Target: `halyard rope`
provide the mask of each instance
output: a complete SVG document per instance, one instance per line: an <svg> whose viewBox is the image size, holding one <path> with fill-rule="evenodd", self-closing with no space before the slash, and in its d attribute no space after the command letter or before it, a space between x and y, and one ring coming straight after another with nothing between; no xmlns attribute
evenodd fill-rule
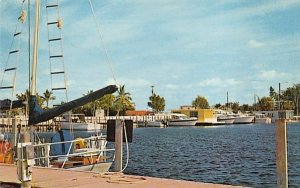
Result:
<svg viewBox="0 0 300 188"><path fill-rule="evenodd" d="M109 57L107 50L104 44L103 38L101 33L99 23L97 22L93 7L91 0L89 0L89 2L90 6L94 21L97 27L97 30L101 45L104 50L110 70L113 78L116 85L118 85L117 82L115 74L113 70L112 64Z"/></svg>

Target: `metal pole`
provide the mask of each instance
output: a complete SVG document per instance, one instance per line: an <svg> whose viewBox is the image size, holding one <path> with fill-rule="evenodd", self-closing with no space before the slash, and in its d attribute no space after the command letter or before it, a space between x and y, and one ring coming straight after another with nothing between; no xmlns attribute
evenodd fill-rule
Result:
<svg viewBox="0 0 300 188"><path fill-rule="evenodd" d="M13 136L12 134L13 138L12 141L12 145L15 147L17 144L17 131L18 131L16 122L16 118L13 118L12 121L12 128Z"/></svg>
<svg viewBox="0 0 300 188"><path fill-rule="evenodd" d="M116 119L115 130L115 171L117 172L121 172L122 170L122 166L123 144L123 123L121 119Z"/></svg>
<svg viewBox="0 0 300 188"><path fill-rule="evenodd" d="M228 94L228 90L227 92L227 99L226 110L228 111L229 107L229 103ZM227 113L227 112L226 112L226 113Z"/></svg>
<svg viewBox="0 0 300 188"><path fill-rule="evenodd" d="M279 110L282 110L281 97L281 85L279 82L279 92L278 96L279 106Z"/></svg>
<svg viewBox="0 0 300 188"><path fill-rule="evenodd" d="M296 101L296 109L297 117L299 114L299 108L298 110L299 106L299 96Z"/></svg>
<svg viewBox="0 0 300 188"><path fill-rule="evenodd" d="M277 176L277 187L280 188L288 188L288 175L287 156L287 148L286 129L286 120L284 119L278 119L275 124L276 126L276 156Z"/></svg>

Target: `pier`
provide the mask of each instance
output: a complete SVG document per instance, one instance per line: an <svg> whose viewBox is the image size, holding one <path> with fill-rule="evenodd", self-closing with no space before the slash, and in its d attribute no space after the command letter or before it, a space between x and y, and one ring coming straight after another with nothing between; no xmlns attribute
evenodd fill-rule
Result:
<svg viewBox="0 0 300 188"><path fill-rule="evenodd" d="M77 171L73 171L58 169L45 168L37 167L33 167L33 174L32 187L46 188L54 188L58 187L63 188L67 187L82 188L102 187L117 188L141 188L139 187L148 188L152 187L161 188L182 188L186 187L191 188L227 188L235 186L227 185L215 184L189 181L158 178L141 176L126 175L121 173L109 173L99 174L88 172ZM0 187L6 183L13 183L20 184L17 177L17 167L14 165L0 164Z"/></svg>
<svg viewBox="0 0 300 188"><path fill-rule="evenodd" d="M90 123L100 124L101 125L101 129L106 129L106 124L107 120L111 120L117 118L123 120L132 120L134 124L134 128L135 127L145 126L145 122L152 121L161 120L166 121L171 118L170 117L169 115L165 114L159 114L161 115L156 115L134 116L117 116L119 117L113 116L98 117L96 116L86 116L85 118L85 122ZM8 118L0 117L0 132L6 133L11 132L12 132L13 128L13 121L15 122L19 131L26 128L28 124L28 119L23 116L18 116L20 117ZM41 123L39 123L36 127L36 131L41 132L49 132L58 130L60 126L59 122L61 121L61 117L56 117L58 118Z"/></svg>

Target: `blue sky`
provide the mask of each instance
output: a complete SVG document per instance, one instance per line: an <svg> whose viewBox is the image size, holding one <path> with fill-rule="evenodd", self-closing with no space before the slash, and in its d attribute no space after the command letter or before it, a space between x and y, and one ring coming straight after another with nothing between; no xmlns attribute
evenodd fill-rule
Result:
<svg viewBox="0 0 300 188"><path fill-rule="evenodd" d="M155 92L166 99L166 110L177 108L182 105L188 105L199 95L206 97L210 105L226 102L226 92L229 91L229 100L235 102L253 104L254 93L260 97L268 95L270 85L277 89L279 81L284 89L291 86L295 83L300 83L300 24L298 20L300 16L300 0L275 1L233 0L208 1L194 0L126 0L100 1L92 0L97 21L100 25L102 35L118 84L124 84L127 91L131 93L137 109L146 109L148 98L151 93L151 85L154 85ZM64 57L69 87L69 98L74 99L81 96L89 90L96 90L114 82L104 51L101 47L96 27L90 9L88 0L66 1L61 1L60 13L63 20L63 39ZM0 0L1 21L0 28L1 70L3 70L8 54L13 32L19 12L20 1L14 0ZM45 4L42 0L40 33L39 74L38 89L41 93L50 86L48 51ZM21 88L26 86L28 78L26 71L19 70L17 82ZM27 58L25 52L20 63L21 67L25 68ZM22 50L27 51L26 36L22 41Z"/></svg>

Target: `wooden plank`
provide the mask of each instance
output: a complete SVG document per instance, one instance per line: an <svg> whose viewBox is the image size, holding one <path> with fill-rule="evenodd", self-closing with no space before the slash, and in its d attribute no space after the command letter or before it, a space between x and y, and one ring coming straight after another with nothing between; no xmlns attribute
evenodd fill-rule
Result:
<svg viewBox="0 0 300 188"><path fill-rule="evenodd" d="M83 162L81 161L67 161L64 166L64 168L69 168L74 166L83 165ZM53 161L55 162L50 162L50 166L51 165L54 167L61 168L63 164L63 162L61 161Z"/></svg>
<svg viewBox="0 0 300 188"><path fill-rule="evenodd" d="M288 175L287 156L287 149L286 130L286 120L284 119L278 119L280 120L276 120L276 156L277 176L277 187L280 188L287 188L288 186Z"/></svg>
<svg viewBox="0 0 300 188"><path fill-rule="evenodd" d="M128 175L117 173L113 173L97 174L89 172L83 172L58 169L45 168L33 167L34 186L42 188L71 188L69 187L78 188L90 188L99 187L122 188L164 188L220 188L239 187L237 186L223 185L217 184L196 182L180 180L165 179L159 178L155 178L143 176L138 176ZM3 182L17 182L16 165L6 165L0 164L1 180Z"/></svg>
<svg viewBox="0 0 300 188"><path fill-rule="evenodd" d="M74 156L76 157L71 157L70 160L75 161L81 161L83 164L84 165L94 164L97 163L98 155L93 155L95 156L88 156L82 157ZM100 157L99 161L103 161L104 160Z"/></svg>

